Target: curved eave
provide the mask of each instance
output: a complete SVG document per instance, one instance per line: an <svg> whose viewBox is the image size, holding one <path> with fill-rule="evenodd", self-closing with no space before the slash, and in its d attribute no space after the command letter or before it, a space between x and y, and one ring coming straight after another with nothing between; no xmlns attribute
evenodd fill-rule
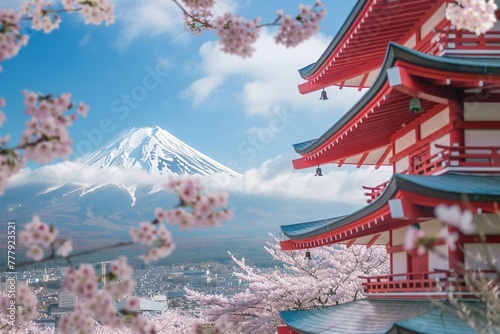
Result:
<svg viewBox="0 0 500 334"><path fill-rule="evenodd" d="M395 0L391 1L381 0L365 0L357 2L348 18L338 33L321 56L318 61L299 70L301 77L308 81L299 85L299 93L306 94L331 85L359 87L358 89L371 86L371 78L383 61L387 44L391 41L404 45L418 26L422 25L424 20L432 13L438 12L442 14L442 20L436 25L440 27L448 23L444 16L445 1L435 0ZM370 50L369 54L365 50Z"/></svg>
<svg viewBox="0 0 500 334"><path fill-rule="evenodd" d="M484 81L493 80L499 81L494 76L500 75L500 59L446 58L428 55L391 42L388 47L385 60L381 70L374 84L365 94L343 117L321 136L318 139L294 145L294 150L305 158L316 158L328 148L334 147L334 141L339 142L340 137L349 132L356 132L357 130L353 128L353 124L357 126L356 122L361 121L364 114L374 111L379 103L388 96L392 89L389 84L388 79L387 70L395 65L399 61L409 64L414 67L420 68L425 72L431 70L438 71L452 77L463 74L472 75L479 75ZM367 142L368 149L374 149L381 146L390 144L388 136L382 136L387 140L376 141L371 140ZM398 119L399 124L410 121L419 115L407 113L403 122ZM313 161L309 164L314 167L317 163ZM311 166L296 167L297 168L303 168ZM447 86L445 89L454 88ZM426 107L432 107L432 104Z"/></svg>
<svg viewBox="0 0 500 334"><path fill-rule="evenodd" d="M396 174L381 195L369 205L362 208L347 216L343 216L317 221L296 224L280 226L285 236L294 241L304 240L316 237L341 228L357 221L378 211L388 204L388 200L393 198L397 191L396 178Z"/></svg>
<svg viewBox="0 0 500 334"><path fill-rule="evenodd" d="M394 174L385 190L375 201L350 215L317 221L304 223L280 226L283 232L291 241L298 241L311 240L316 237L322 236L331 232L348 226L383 211L389 210L389 200L398 197L395 195L403 193L426 197L434 204L436 199L445 202L462 202L464 197L474 203L487 203L500 202L500 175L476 175L452 173L436 176Z"/></svg>
<svg viewBox="0 0 500 334"><path fill-rule="evenodd" d="M366 8L371 0L360 0L354 7L338 33L328 46L327 48L316 62L298 70L302 78L306 79L311 76L312 76L330 59L332 54L345 38L348 32L352 31L351 27L357 22L358 15L366 10Z"/></svg>

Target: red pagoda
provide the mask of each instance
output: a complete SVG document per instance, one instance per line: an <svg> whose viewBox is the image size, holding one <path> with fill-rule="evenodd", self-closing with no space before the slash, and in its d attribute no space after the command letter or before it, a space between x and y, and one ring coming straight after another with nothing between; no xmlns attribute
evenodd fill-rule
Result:
<svg viewBox="0 0 500 334"><path fill-rule="evenodd" d="M362 277L365 298L345 304L310 310L292 310L279 312L286 325L278 328L280 334L307 333L476 333L465 322L438 307L435 300L446 302L451 292L455 298L474 303L473 293L467 290L459 262L468 269L489 271L491 267L477 259L486 242L495 257L500 258L500 224L498 204L500 200L500 23L484 35L458 30L445 18L446 0L359 0L338 33L317 62L298 71L305 82L298 87L301 94L321 91L328 87L368 89L362 98L319 138L293 145L300 157L293 161L294 169L317 168L325 164L368 166L392 166L394 175L384 184L363 187L369 204L350 215L280 227L288 239L280 243L283 250L305 250L337 244L358 245L385 245L390 258L391 274L375 277ZM443 241L434 242L433 250L422 254L404 249L404 238L409 228L418 228L429 235L435 235L443 225L435 218L434 209L438 203L457 205L472 212L478 229L470 234L460 233L455 251Z"/></svg>

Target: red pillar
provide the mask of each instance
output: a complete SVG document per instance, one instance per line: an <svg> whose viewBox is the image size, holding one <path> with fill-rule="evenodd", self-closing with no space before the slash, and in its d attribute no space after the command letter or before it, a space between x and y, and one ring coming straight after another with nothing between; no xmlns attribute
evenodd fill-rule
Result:
<svg viewBox="0 0 500 334"><path fill-rule="evenodd" d="M450 122L453 126L453 128L450 132L450 146L464 146L464 131L461 127L464 120L463 117L463 106L462 102L453 102L449 104L449 112Z"/></svg>

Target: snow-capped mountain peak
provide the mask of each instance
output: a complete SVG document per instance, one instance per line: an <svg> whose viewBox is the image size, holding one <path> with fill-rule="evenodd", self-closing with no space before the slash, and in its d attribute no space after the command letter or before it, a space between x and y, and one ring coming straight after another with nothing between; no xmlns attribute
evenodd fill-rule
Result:
<svg viewBox="0 0 500 334"><path fill-rule="evenodd" d="M235 171L217 162L186 144L165 130L157 126L150 127L132 128L123 131L102 147L81 157L77 161L84 164L104 168L113 166L125 169L142 169L152 174L178 174L209 175L222 172L235 176L239 174Z"/></svg>

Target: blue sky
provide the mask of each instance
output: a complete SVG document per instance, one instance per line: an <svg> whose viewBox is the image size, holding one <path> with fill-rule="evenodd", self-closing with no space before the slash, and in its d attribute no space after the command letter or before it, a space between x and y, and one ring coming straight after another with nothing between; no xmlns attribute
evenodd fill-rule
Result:
<svg viewBox="0 0 500 334"><path fill-rule="evenodd" d="M61 28L49 34L25 29L30 39L27 47L22 48L18 56L2 63L3 71L0 75L0 95L6 98L7 105L4 109L8 119L2 129L2 135L10 132L15 143L27 119L23 112L21 89L58 94L69 91L75 101L83 101L91 107L88 119L79 119L69 130L74 142L72 159L97 148L123 130L132 127L158 125L201 152L240 172L269 173L269 165L293 173L291 159L298 157L293 151L292 144L318 137L332 125L361 95L356 89L328 89L329 101L319 101L319 92L306 95L299 95L297 85L303 82L298 73L298 69L316 61L345 20L355 2L350 0L325 1L329 12L321 27L321 32L298 47L288 49L273 43L271 32L263 29L252 58L243 59L222 53L213 32L194 37L184 30L180 10L170 0L116 0L116 24L108 26L86 26L77 15L63 15ZM261 17L263 22L274 21L278 8L295 15L301 2L311 3L315 1L257 1L224 1L219 11L232 11L248 18ZM4 0L1 3L19 4L20 1ZM286 156L283 160L275 161L278 156ZM332 166L327 168L337 171L338 167ZM315 170L305 171L313 175Z"/></svg>

